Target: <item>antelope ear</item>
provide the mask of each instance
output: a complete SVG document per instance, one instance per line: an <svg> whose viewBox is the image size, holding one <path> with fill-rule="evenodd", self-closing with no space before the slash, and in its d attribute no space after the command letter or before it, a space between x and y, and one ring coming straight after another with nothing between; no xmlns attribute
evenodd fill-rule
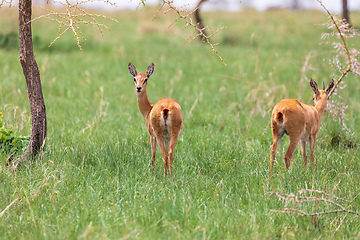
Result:
<svg viewBox="0 0 360 240"><path fill-rule="evenodd" d="M319 92L318 86L316 82L311 78L310 81L310 85L315 94L317 95Z"/></svg>
<svg viewBox="0 0 360 240"><path fill-rule="evenodd" d="M334 86L334 79L332 79L329 84L327 88L326 89L326 93L328 96L330 92Z"/></svg>
<svg viewBox="0 0 360 240"><path fill-rule="evenodd" d="M153 74L154 70L154 63L151 63L147 69L146 73L147 75L147 77L149 77Z"/></svg>
<svg viewBox="0 0 360 240"><path fill-rule="evenodd" d="M130 62L129 61L128 67L130 74L132 74L135 78L135 76L137 73L135 66Z"/></svg>

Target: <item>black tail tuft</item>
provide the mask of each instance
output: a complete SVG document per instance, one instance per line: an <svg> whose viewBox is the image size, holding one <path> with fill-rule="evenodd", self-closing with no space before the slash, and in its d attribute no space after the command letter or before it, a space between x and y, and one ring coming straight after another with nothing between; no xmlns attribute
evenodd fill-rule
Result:
<svg viewBox="0 0 360 240"><path fill-rule="evenodd" d="M165 121L167 120L168 116L169 109L163 109L163 117Z"/></svg>
<svg viewBox="0 0 360 240"><path fill-rule="evenodd" d="M282 112L278 112L276 116L276 120L280 123L283 122L283 113Z"/></svg>

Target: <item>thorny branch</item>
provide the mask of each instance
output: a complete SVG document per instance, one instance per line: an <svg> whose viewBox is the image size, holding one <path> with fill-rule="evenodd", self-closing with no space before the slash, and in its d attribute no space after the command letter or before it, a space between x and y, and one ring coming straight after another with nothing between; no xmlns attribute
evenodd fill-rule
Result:
<svg viewBox="0 0 360 240"><path fill-rule="evenodd" d="M331 96L348 72L352 72L360 76L360 62L359 64L358 59L360 52L358 49L351 49L351 52L347 45L346 38L351 38L355 37L359 35L354 27L350 27L350 26L346 21L342 20L338 20L336 16L331 14L329 10L324 5L321 0L317 0L321 6L325 9L331 20L331 24L328 24L329 28L335 30L329 34L324 34L323 37L324 38L332 36L336 36L340 37L342 43L337 43L333 42L331 43L337 51L337 54L334 59L332 64L335 65L342 74L337 80L333 88L329 94L329 98ZM347 59L347 65L344 69L341 63L340 64L339 56L345 56Z"/></svg>
<svg viewBox="0 0 360 240"><path fill-rule="evenodd" d="M12 0L0 0L0 8L4 5L9 5L9 7L12 7Z"/></svg>
<svg viewBox="0 0 360 240"><path fill-rule="evenodd" d="M345 218L347 215L352 214L356 216L356 217L360 217L360 213L356 209L352 202L350 201L325 192L320 190L308 189L301 189L296 194L292 193L288 194L283 194L276 192L269 192L270 196L275 195L280 199L285 201L285 206L283 210L270 210L273 212L283 213L287 214L291 214L304 217L305 216L311 216L309 217L338 213L345 213L345 215L340 221L339 225L336 229L335 232L339 229ZM303 204L311 202L318 203L323 203L327 205L336 208L325 211L321 211L307 212L306 210L302 210L299 208L305 205Z"/></svg>
<svg viewBox="0 0 360 240"><path fill-rule="evenodd" d="M159 9L155 15L155 18L161 10L167 5L168 9L164 11L165 14L170 12L171 11L175 12L177 14L177 18L169 25L171 26L176 22L181 19L186 22L185 23L185 29L189 26L193 27L195 30L193 34L188 38L189 41L193 41L195 39L199 37L210 46L212 52L215 53L225 66L227 66L223 59L219 54L215 47L219 43L212 43L209 39L226 27L222 27L214 31L211 27L207 26L203 27L204 28L199 28L199 26L191 17L197 9L201 7L203 5L198 5L194 10L190 11L184 8L188 6L191 4L185 4L180 7L177 7L173 5L173 0L163 0L163 2ZM205 30L209 30L211 34L207 35L205 34Z"/></svg>
<svg viewBox="0 0 360 240"><path fill-rule="evenodd" d="M80 25L95 25L103 36L103 29L108 29L107 26L97 21L98 18L110 19L116 22L118 21L116 19L100 14L95 14L87 12L80 7L89 2L102 2L116 7L116 3L110 0L79 0L72 3L68 0L63 1L57 0L52 0L52 2L63 6L66 12L57 12L51 9L42 8L48 13L35 18L32 21L44 18L54 21L59 24L59 27L57 37L50 43L49 47L62 37L66 32L71 31L75 39L80 50L82 50L81 41L82 40L86 41L85 36L80 27ZM196 24L190 16L203 5L202 4L198 5L193 11L189 11L184 8L191 4L185 4L179 7L174 6L173 0L163 0L161 5L155 16L156 17L161 10L166 6L169 8L163 12L167 13L171 11L175 12L178 16L170 25L170 26L182 18L185 22L185 27L192 26L195 30L193 34L187 39L191 41L196 38L199 37L210 46L212 52L216 54L225 66L226 64L215 48L218 43L212 43L209 39L226 27L222 27L214 31L210 26L201 27ZM12 5L12 0L0 0L0 7L4 4ZM141 0L140 4L145 5L146 0ZM206 29L210 31L209 35L204 34Z"/></svg>
<svg viewBox="0 0 360 240"><path fill-rule="evenodd" d="M86 41L84 34L81 29L79 25L89 25L96 26L100 32L103 37L103 29L108 29L107 26L97 21L98 18L110 19L117 22L115 19L101 14L96 14L87 12L83 9L80 6L86 3L91 2L102 2L114 6L117 4L107 0L85 0L81 1L81 0L72 3L68 0L64 1L53 0L54 3L62 5L67 11L62 13L58 12L53 11L55 10L40 7L49 13L38 17L32 20L33 21L44 18L57 22L59 26L57 37L51 42L49 47L53 44L64 35L67 31L71 31L75 39L80 50L82 50L81 39Z"/></svg>

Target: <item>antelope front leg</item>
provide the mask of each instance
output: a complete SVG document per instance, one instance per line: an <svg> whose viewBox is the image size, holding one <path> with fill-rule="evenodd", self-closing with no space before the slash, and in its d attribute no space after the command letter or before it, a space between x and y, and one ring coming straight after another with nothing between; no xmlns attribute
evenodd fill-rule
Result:
<svg viewBox="0 0 360 240"><path fill-rule="evenodd" d="M315 169L315 159L314 155L315 145L316 136L311 136L309 139L310 152L311 164L313 169Z"/></svg>
<svg viewBox="0 0 360 240"><path fill-rule="evenodd" d="M156 143L157 145L156 137L154 136L150 136L151 147L152 159L151 163L153 170L155 170L155 166L156 154Z"/></svg>
<svg viewBox="0 0 360 240"><path fill-rule="evenodd" d="M303 155L304 167L304 169L307 165L307 159L306 146L306 142L303 140L301 140L301 146Z"/></svg>

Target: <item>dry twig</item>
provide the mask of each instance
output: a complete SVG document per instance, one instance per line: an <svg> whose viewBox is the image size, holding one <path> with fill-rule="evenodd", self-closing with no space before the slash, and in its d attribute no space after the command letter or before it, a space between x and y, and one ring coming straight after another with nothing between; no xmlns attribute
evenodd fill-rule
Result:
<svg viewBox="0 0 360 240"><path fill-rule="evenodd" d="M325 192L320 190L308 189L301 189L296 194L292 193L288 194L283 194L276 192L269 192L270 196L275 195L280 199L285 201L285 206L283 210L270 210L273 212L283 213L287 214L291 214L304 217L305 216L311 217L332 214L341 213L345 213L345 216L341 219L339 224L335 231L336 232L340 227L343 223L345 218L350 214L352 214L359 218L360 214L352 203L352 201L347 200ZM325 211L319 211L309 212L305 210L300 209L301 207L305 208L304 203L323 203L333 209Z"/></svg>
<svg viewBox="0 0 360 240"><path fill-rule="evenodd" d="M171 11L175 12L178 17L169 25L171 26L176 22L181 19L186 22L185 23L185 28L189 26L193 27L195 30L193 34L188 38L189 41L193 41L195 39L199 37L200 38L210 46L212 52L215 53L225 66L227 66L223 59L219 54L215 47L219 43L212 43L209 39L226 27L222 27L214 31L211 27L207 26L203 27L200 27L191 17L198 8L202 6L201 4L196 7L193 11L189 11L184 8L190 4L184 4L183 6L179 7L174 6L173 1L171 0L163 0L163 3L155 15L155 18L161 10L165 7L165 5L169 8L163 12L165 13L165 14ZM207 35L205 34L205 30L209 30L211 34Z"/></svg>
<svg viewBox="0 0 360 240"><path fill-rule="evenodd" d="M1 212L0 213L0 219L8 209L19 199L17 198L16 198Z"/></svg>
<svg viewBox="0 0 360 240"><path fill-rule="evenodd" d="M106 25L98 22L97 19L100 18L109 19L118 22L115 19L110 17L99 14L90 13L81 8L82 5L89 2L102 2L114 6L117 4L107 0L79 0L74 2L76 3L71 3L70 0L63 1L53 0L54 3L64 6L66 11L62 13L53 11L55 10L40 7L49 13L45 14L33 19L32 21L44 18L54 21L59 24L59 27L57 37L50 43L49 47L62 37L66 32L71 31L75 39L80 50L82 50L81 39L86 41L85 35L80 27L81 25L85 25L96 26L100 32L103 37L103 29L109 29Z"/></svg>
<svg viewBox="0 0 360 240"><path fill-rule="evenodd" d="M346 88L346 84L344 84L344 77L348 75L350 72L356 75L360 76L360 64L359 62L360 50L355 48L349 48L347 41L347 39L358 37L360 36L359 32L353 27L348 24L346 20L339 20L336 15L331 14L329 10L324 5L321 0L317 0L324 9L329 16L330 20L329 22L323 25L332 31L329 33L324 33L321 39L334 38L338 39L340 41L334 40L322 43L327 44L333 46L336 52L334 57L330 60L328 60L331 66L335 67L339 71L340 75L335 79L335 84L333 88L329 94L329 98L338 88L341 89ZM349 107L342 101L343 97L339 94L337 100L328 100L328 108L329 114L333 116L335 120L339 122L343 130L349 134L353 137L355 136L347 126L345 122L347 120L345 111ZM341 87L338 86L342 83Z"/></svg>
<svg viewBox="0 0 360 240"><path fill-rule="evenodd" d="M343 20L338 20L336 16L330 13L330 12L324 5L321 0L317 0L321 6L325 9L331 20L330 24L327 24L329 28L335 30L331 33L327 34L323 34L323 38L334 36L340 37L341 42L335 42L327 43L333 45L337 52L337 55L333 58L332 64L336 66L341 73L341 76L335 82L334 87L329 94L329 98L330 97L346 75L350 72L352 72L360 76L360 64L358 60L360 53L358 49L354 49L349 50L346 40L346 38L352 38L360 35L359 34L354 27L350 27L349 23ZM343 65L339 59L339 56L344 56L346 59L346 67L343 67Z"/></svg>

